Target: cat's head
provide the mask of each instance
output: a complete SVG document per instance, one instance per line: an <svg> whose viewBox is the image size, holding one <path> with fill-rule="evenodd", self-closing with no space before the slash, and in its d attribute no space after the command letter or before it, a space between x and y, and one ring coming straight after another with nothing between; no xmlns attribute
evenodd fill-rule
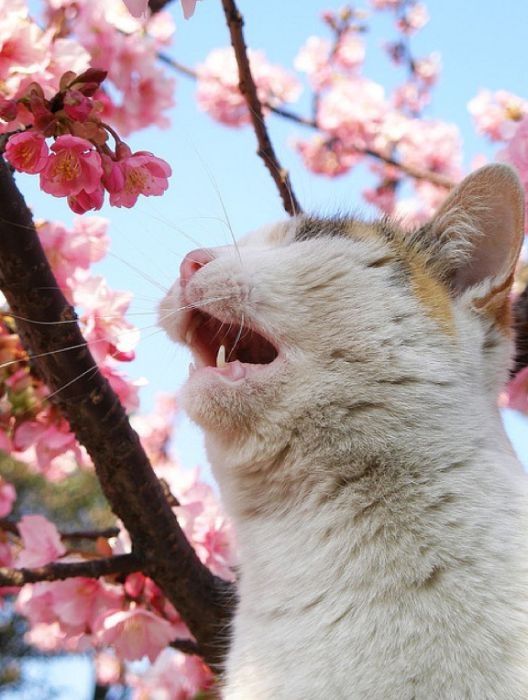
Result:
<svg viewBox="0 0 528 700"><path fill-rule="evenodd" d="M493 165L475 172L450 194L431 222L415 232L406 232L389 220L368 223L344 217L326 219L302 215L246 236L238 245L192 251L182 263L181 276L160 305L160 322L173 340L189 345L195 362L183 391L183 403L190 416L206 430L213 442L246 451L247 459L302 444L304 452L348 448L360 443L366 450L406 435L413 441L422 423L425 433L446 414L456 423L474 412L473 401L492 405L499 386L507 376L510 348L509 293L523 235L523 193L516 175L507 166Z"/></svg>

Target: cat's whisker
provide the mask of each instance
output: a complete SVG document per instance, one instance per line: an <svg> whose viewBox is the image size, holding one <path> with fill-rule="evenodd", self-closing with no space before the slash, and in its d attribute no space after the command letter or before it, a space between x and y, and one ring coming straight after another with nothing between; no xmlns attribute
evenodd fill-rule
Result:
<svg viewBox="0 0 528 700"><path fill-rule="evenodd" d="M238 245L226 207L217 182L213 174L194 143L193 143L191 139L190 143L204 171L208 177L218 199L225 218L225 223L228 229L234 246L236 250L241 264L242 264L242 259Z"/></svg>
<svg viewBox="0 0 528 700"><path fill-rule="evenodd" d="M177 226L172 222L158 215L150 214L151 218L163 224L169 228L181 234L186 238L198 248L204 248L199 241L191 236L184 230Z"/></svg>
<svg viewBox="0 0 528 700"><path fill-rule="evenodd" d="M50 326L57 325L78 324L79 319L74 319L55 321L45 321L37 320L15 314L9 311L7 311L2 314L13 319L36 325ZM127 312L126 316L141 316L152 315L157 312L153 310L151 311L139 312ZM102 315L98 317L105 320L120 318L122 318L122 315L115 314L104 316Z"/></svg>
<svg viewBox="0 0 528 700"><path fill-rule="evenodd" d="M238 330L237 335L228 356L228 361L230 361L230 358L235 351L237 346L241 339L242 335L244 331L244 323L245 317L243 312L241 312L241 323Z"/></svg>
<svg viewBox="0 0 528 700"><path fill-rule="evenodd" d="M62 391L70 386L83 377L91 373L95 374L99 368L98 365L96 365L89 368L72 379L58 389L51 393L46 396L46 400L48 400L59 394Z"/></svg>
<svg viewBox="0 0 528 700"><path fill-rule="evenodd" d="M130 269L137 273L140 277L149 282L154 286L159 289L164 293L167 293L168 289L161 284L156 280L139 268L113 252L109 252L108 255L118 260L125 265Z"/></svg>

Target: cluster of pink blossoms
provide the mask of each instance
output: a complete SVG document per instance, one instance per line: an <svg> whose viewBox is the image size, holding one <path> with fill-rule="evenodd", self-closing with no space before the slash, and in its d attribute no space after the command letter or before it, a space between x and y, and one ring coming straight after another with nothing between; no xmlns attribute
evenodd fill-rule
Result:
<svg viewBox="0 0 528 700"><path fill-rule="evenodd" d="M215 49L207 57L204 63L197 67L197 104L214 119L228 126L238 127L250 122L250 118L245 100L239 89L239 78L237 65L233 49L229 47L224 49ZM253 77L256 83L258 96L263 104L277 107L287 102L294 102L300 94L300 86L297 80L282 68L268 63L263 52L249 49L248 54Z"/></svg>
<svg viewBox="0 0 528 700"><path fill-rule="evenodd" d="M17 100L32 81L38 83L48 99L58 92L60 78L67 70L79 74L91 67L108 72L108 81L98 92L97 97L103 108L102 116L123 134L154 124L168 126L166 111L173 103L174 81L157 63L157 53L169 43L174 32L174 24L168 12L144 13L142 18L132 17L121 0L43 0L46 26L54 29L45 30L30 16L26 0L0 0L0 97ZM0 132L12 130L0 124ZM187 0L186 7L190 12L192 3ZM22 111L20 115L23 124L26 116Z"/></svg>
<svg viewBox="0 0 528 700"><path fill-rule="evenodd" d="M129 412L136 410L139 404L138 391L141 381L131 381L118 368L120 363L134 359L134 349L139 339L139 331L125 319L131 299L130 293L115 291L109 288L104 278L91 274L89 266L105 257L109 243L106 220L95 217L84 218L76 217L72 228L68 229L61 222L37 222L37 231L58 282L69 301L78 308L81 326L89 347L100 368ZM84 449L78 444L66 421L47 399L49 391L39 378L34 375L16 331L16 319L5 306L0 314L0 448L27 463L50 479L62 479L81 465L89 465L89 460Z"/></svg>
<svg viewBox="0 0 528 700"><path fill-rule="evenodd" d="M314 121L319 133L311 139L296 140L295 145L306 167L313 172L331 177L342 175L361 163L367 163L378 183L363 190L364 199L384 213L399 216L411 226L428 218L445 195L445 189L416 179L413 183L416 196L398 202L398 186L406 177L406 169L428 171L457 181L461 176L461 138L455 125L435 120L421 118L421 111L429 100L430 91L438 76L440 64L438 54L417 58L410 56L407 40L401 39L386 45L388 56L398 66L407 66L411 77L388 96L382 86L363 75L365 48L362 37L366 13L347 9L336 13L324 12L323 20L333 36L332 40L311 36L296 56L295 67L306 74L314 93L316 109ZM376 10L389 10L395 12L395 29L405 38L422 28L429 19L423 3L395 0L371 3ZM392 165L392 161L401 163L401 169Z"/></svg>
<svg viewBox="0 0 528 700"><path fill-rule="evenodd" d="M121 579L111 576L95 580L82 577L23 586L17 594L16 610L31 623L26 640L44 651L81 651L91 647L99 652L98 669L99 682L109 685L126 682L134 689L132 697L141 700L155 690L162 697L187 699L211 686L212 676L205 664L196 656L188 657L167 646L174 640L194 640L179 615L152 580L140 573L132 573ZM210 487L200 480L198 471L184 472L168 449L176 403L172 396L162 396L153 415L135 417L134 425L159 477L165 478L179 504L175 510L189 539L203 562L217 575L233 580L236 557L232 531ZM95 541L92 550L65 547L65 539L53 524L41 515L26 515L17 523L19 536L0 531L0 566L37 567L53 562L72 562L131 551L127 532L122 530L117 538ZM0 479L0 518L10 513L17 494L10 484ZM148 658L153 664L143 675L127 670L125 662ZM17 591L4 589L4 594Z"/></svg>
<svg viewBox="0 0 528 700"><path fill-rule="evenodd" d="M78 214L102 207L106 190L109 194L110 205L132 207L140 196L161 195L167 188L171 169L165 161L147 152L133 153L111 128L100 119L100 102L91 98L99 89L106 75L103 71L91 69L80 75L66 73L61 77L60 91L48 101L38 83L31 83L19 99L5 100L0 112L0 118L14 126L22 109L28 116L24 130L8 133L5 157L15 170L40 176L40 186L43 191L57 197L66 196L71 209ZM106 141L111 132L116 142L115 150L111 149ZM47 142L51 137L54 141L49 149Z"/></svg>

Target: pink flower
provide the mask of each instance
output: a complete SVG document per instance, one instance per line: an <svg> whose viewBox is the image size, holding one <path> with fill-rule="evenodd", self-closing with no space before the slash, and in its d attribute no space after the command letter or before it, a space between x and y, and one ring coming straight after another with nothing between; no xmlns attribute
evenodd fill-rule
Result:
<svg viewBox="0 0 528 700"><path fill-rule="evenodd" d="M441 68L441 64L440 53L434 52L428 56L414 61L414 72L426 85L431 86L437 81Z"/></svg>
<svg viewBox="0 0 528 700"><path fill-rule="evenodd" d="M318 120L321 128L342 140L345 147L350 148L364 148L370 146L374 138L378 133L388 110L388 106L385 100L383 86L366 79L357 77L338 82L325 94L321 97L318 114Z"/></svg>
<svg viewBox="0 0 528 700"><path fill-rule="evenodd" d="M127 413L131 413L137 410L139 406L139 389L146 384L146 380L142 379L132 380L108 364L103 364L99 366L101 372L106 378L114 391L117 395L120 401Z"/></svg>
<svg viewBox="0 0 528 700"><path fill-rule="evenodd" d="M66 550L62 543L56 527L43 516L39 515L25 515L18 524L18 527L24 546L18 557L17 564L18 567L36 567L44 565L54 561L65 554Z"/></svg>
<svg viewBox="0 0 528 700"><path fill-rule="evenodd" d="M514 135L519 123L528 112L528 101L504 90L500 90L493 93L488 90L481 90L468 104L468 109L474 120L477 132L486 135L494 141L508 140Z"/></svg>
<svg viewBox="0 0 528 700"><path fill-rule="evenodd" d="M213 677L209 669L199 657L186 655L171 649L164 649L150 668L142 675L128 673L126 682L134 688L133 700L139 700L149 698L163 700L191 700L199 695L201 691L205 691L212 686Z"/></svg>
<svg viewBox="0 0 528 700"><path fill-rule="evenodd" d="M168 163L148 152L138 152L116 163L122 171L124 184L122 191L110 191L110 205L130 208L135 204L139 195L152 196L160 195L168 188L168 178L172 172Z"/></svg>
<svg viewBox="0 0 528 700"><path fill-rule="evenodd" d="M226 125L238 127L249 122L250 118L244 98L239 89L238 69L233 50L229 47L225 49L216 49L210 52L205 61L197 70L198 77L197 100L200 107L214 119ZM299 83L282 68L269 64L263 52L248 49L248 55L260 102L276 106L297 99L300 91Z"/></svg>
<svg viewBox="0 0 528 700"><path fill-rule="evenodd" d="M109 610L113 612L120 607L124 599L122 589L116 586L111 586L99 580L79 577L66 580L54 582L51 588L51 605L54 612L64 629L70 633L77 634L91 628L99 616Z"/></svg>
<svg viewBox="0 0 528 700"><path fill-rule="evenodd" d="M78 214L83 214L88 211L101 209L104 201L104 190L101 184L97 189L89 193L83 189L75 195L69 195L67 199L68 204L73 211Z"/></svg>
<svg viewBox="0 0 528 700"><path fill-rule="evenodd" d="M72 451L78 461L82 462L82 454L74 434L72 433L68 424L65 420L56 421L48 412L44 411L39 414L38 420L28 421L21 424L16 430L14 438L14 448L19 451L34 450L34 456L40 470L48 475L55 459L61 457L65 452ZM50 417L53 422L49 423Z"/></svg>
<svg viewBox="0 0 528 700"><path fill-rule="evenodd" d="M356 32L352 31L347 31L342 35L337 47L335 54L335 59L338 65L347 70L355 70L361 66L365 57L365 48L363 42Z"/></svg>
<svg viewBox="0 0 528 700"><path fill-rule="evenodd" d="M14 168L22 172L31 173L39 173L44 169L48 161L48 147L45 140L40 134L30 131L25 132L13 135L8 140L5 152L6 158Z"/></svg>
<svg viewBox="0 0 528 700"><path fill-rule="evenodd" d="M507 392L504 403L507 407L524 413L528 413L528 366L519 371L509 383L507 387Z"/></svg>
<svg viewBox="0 0 528 700"><path fill-rule="evenodd" d="M44 582L33 584L27 584L21 588L16 603L16 611L27 618L33 627L41 623L50 623L54 621L56 617L52 607L52 584Z"/></svg>
<svg viewBox="0 0 528 700"><path fill-rule="evenodd" d="M107 651L97 653L95 660L95 670L98 684L107 686L117 684L121 682L122 668L121 662L117 659L115 655Z"/></svg>
<svg viewBox="0 0 528 700"><path fill-rule="evenodd" d="M120 361L131 361L134 357L134 349L139 339L139 331L125 320L124 316L130 303L132 295L128 292L122 292L111 290L103 278L93 276L76 285L74 292L74 301L86 309L81 318L84 325L84 333L96 361L103 362L109 355Z"/></svg>
<svg viewBox="0 0 528 700"><path fill-rule="evenodd" d="M314 36L310 36L306 41L299 51L294 62L294 67L299 71L304 72L308 75L311 85L315 90L319 90L331 83L333 72L330 63L331 45L329 41L320 37Z"/></svg>
<svg viewBox="0 0 528 700"><path fill-rule="evenodd" d="M90 142L81 138L69 135L58 136L51 149L55 154L50 156L44 169L40 175L41 189L50 194L57 196L76 195L83 191L90 193L99 188L101 179L103 174L100 155L94 149Z"/></svg>
<svg viewBox="0 0 528 700"><path fill-rule="evenodd" d="M176 631L168 621L149 611L138 607L132 607L126 611L121 610L110 612L102 616L96 621L94 630L97 639L100 644L112 646L120 658L130 661L137 660L147 656L151 662L155 661L159 654L176 636Z"/></svg>
<svg viewBox="0 0 528 700"><path fill-rule="evenodd" d="M16 491L13 485L0 477L0 517L5 517L11 512L13 503L16 499Z"/></svg>
<svg viewBox="0 0 528 700"><path fill-rule="evenodd" d="M397 23L397 25L400 31L406 34L412 34L425 26L429 20L429 15L426 7L423 3L417 2L417 3L408 7L404 15Z"/></svg>
<svg viewBox="0 0 528 700"><path fill-rule="evenodd" d="M444 174L456 180L460 178L462 173L461 166L462 162L460 133L457 126L437 120L423 120L416 119L410 120L398 146L401 159L405 165L423 168L435 172Z"/></svg>
<svg viewBox="0 0 528 700"><path fill-rule="evenodd" d="M371 3L374 9L381 10L389 9L394 10L398 9L402 4L403 0L371 0Z"/></svg>
<svg viewBox="0 0 528 700"><path fill-rule="evenodd" d="M87 270L92 263L101 260L108 250L109 240L107 234L108 223L105 219L95 216L88 217L75 217L73 228L69 230L60 222L50 221L37 225L37 231L40 239L58 282L64 290L74 287L74 279L80 269Z"/></svg>
<svg viewBox="0 0 528 700"><path fill-rule="evenodd" d="M320 135L318 135L310 140L294 142L294 146L300 154L306 167L314 173L324 175L330 177L335 177L347 172L361 160L361 156L352 150L346 150L341 141L328 139Z"/></svg>
<svg viewBox="0 0 528 700"><path fill-rule="evenodd" d="M64 110L69 118L75 121L84 122L92 112L93 106L92 100L78 90L71 89L66 92L64 99Z"/></svg>
<svg viewBox="0 0 528 700"><path fill-rule="evenodd" d="M501 157L515 167L525 187L528 185L528 117L525 117L520 123L512 138L505 149L500 153Z"/></svg>

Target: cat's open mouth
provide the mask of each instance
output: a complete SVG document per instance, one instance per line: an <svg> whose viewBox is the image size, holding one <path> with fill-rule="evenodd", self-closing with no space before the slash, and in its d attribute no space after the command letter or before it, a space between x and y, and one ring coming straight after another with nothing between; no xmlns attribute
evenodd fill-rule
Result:
<svg viewBox="0 0 528 700"><path fill-rule="evenodd" d="M191 365L190 371L191 375L196 369L213 368L215 372L228 379L234 381L244 378L249 369L271 364L278 356L278 351L273 344L253 328L235 323L225 323L211 315L199 310L194 310L191 315L189 323L185 333L185 342L191 348L195 361L195 366Z"/></svg>

